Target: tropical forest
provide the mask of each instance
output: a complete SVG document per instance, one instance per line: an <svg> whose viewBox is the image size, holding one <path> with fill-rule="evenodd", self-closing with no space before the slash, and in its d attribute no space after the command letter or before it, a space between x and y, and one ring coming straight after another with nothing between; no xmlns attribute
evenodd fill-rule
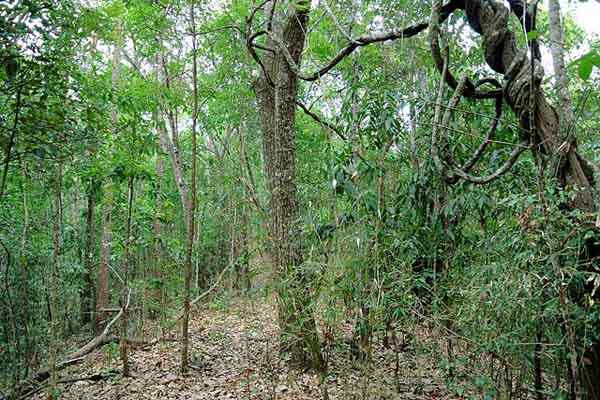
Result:
<svg viewBox="0 0 600 400"><path fill-rule="evenodd" d="M0 400L116 399L255 400L600 400L600 0L0 0Z"/></svg>

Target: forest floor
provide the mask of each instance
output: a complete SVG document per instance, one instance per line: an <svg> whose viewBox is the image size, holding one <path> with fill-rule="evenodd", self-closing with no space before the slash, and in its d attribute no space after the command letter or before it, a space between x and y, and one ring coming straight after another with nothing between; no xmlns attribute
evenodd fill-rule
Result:
<svg viewBox="0 0 600 400"><path fill-rule="evenodd" d="M208 307L195 311L190 327L191 353L193 369L184 378L179 372L179 343L175 341L162 341L143 349L132 350L129 357L132 377L126 378L120 377L120 361L115 347L105 347L88 356L84 363L61 371L62 380L101 374L110 378L97 381L80 381L61 384L62 399L239 399L322 399L324 385L330 399L452 399L444 391L444 387L431 359L410 349L397 353L392 349L384 349L380 339L374 340L371 362L358 362L354 360L343 340L329 352L329 367L326 385L319 384L319 377L316 373L289 369L279 355L277 348L278 333L274 307L263 302L241 300L223 307ZM43 391L34 398L44 400Z"/></svg>

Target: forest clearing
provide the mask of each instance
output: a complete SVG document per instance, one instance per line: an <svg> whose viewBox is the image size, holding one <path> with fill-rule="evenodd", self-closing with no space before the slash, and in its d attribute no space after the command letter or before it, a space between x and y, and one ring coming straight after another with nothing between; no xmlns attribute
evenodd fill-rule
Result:
<svg viewBox="0 0 600 400"><path fill-rule="evenodd" d="M0 400L51 399L397 399L600 400L600 0L0 0Z"/></svg>

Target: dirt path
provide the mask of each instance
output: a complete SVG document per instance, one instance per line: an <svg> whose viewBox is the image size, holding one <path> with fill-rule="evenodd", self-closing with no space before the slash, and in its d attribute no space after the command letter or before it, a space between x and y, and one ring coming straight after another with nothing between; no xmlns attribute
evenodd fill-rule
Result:
<svg viewBox="0 0 600 400"><path fill-rule="evenodd" d="M277 330L273 306L243 301L224 310L201 310L196 313L191 323L192 357L193 370L185 378L178 373L179 355L178 343L174 341L162 342L144 350L136 350L131 353L130 360L133 378L122 378L118 375L119 361L115 351L101 350L90 356L84 364L63 371L61 376L69 378L114 372L110 378L96 382L82 381L61 385L63 399L231 399L322 399L323 394L318 377L315 373L289 370L279 356L277 349ZM396 353L378 345L374 346L373 363L355 363L341 340L330 348L330 369L326 386L329 399L451 399L443 394L442 385L427 359L417 357L414 352L399 353L398 374L396 374ZM36 398L41 400L45 397L40 393Z"/></svg>

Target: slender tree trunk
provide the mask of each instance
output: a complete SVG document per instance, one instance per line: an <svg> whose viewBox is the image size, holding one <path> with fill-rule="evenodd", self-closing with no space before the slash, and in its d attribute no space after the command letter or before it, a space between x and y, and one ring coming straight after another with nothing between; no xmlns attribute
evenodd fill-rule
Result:
<svg viewBox="0 0 600 400"><path fill-rule="evenodd" d="M83 324L88 324L91 320L93 305L93 282L92 278L93 262L93 252L94 222L95 196L94 189L95 183L92 179L89 183L90 187L88 189L87 198L86 221L86 232L84 250L84 283L81 301L81 320ZM95 317L94 321L98 320Z"/></svg>
<svg viewBox="0 0 600 400"><path fill-rule="evenodd" d="M100 260L97 283L96 306L96 332L100 331L104 322L104 315L101 310L107 306L108 300L108 288L109 268L111 260L111 245L112 235L111 218L113 202L113 189L110 181L107 178L107 182L104 187L104 198L102 210L101 221L102 225L101 230L101 241ZM111 77L113 96L118 89L120 79L121 49L120 36L113 49L112 68L112 73ZM111 119L112 129L116 134L118 119L118 114L115 106L111 112Z"/></svg>
<svg viewBox="0 0 600 400"><path fill-rule="evenodd" d="M53 198L53 227L52 231L53 245L53 259L50 280L50 308L51 312L50 329L49 359L50 381L47 398L51 400L58 398L57 385L58 378L56 369L60 332L59 302L60 261L61 245L61 239L62 203L62 163L59 161L54 179Z"/></svg>
<svg viewBox="0 0 600 400"><path fill-rule="evenodd" d="M162 202L162 183L164 172L164 165L162 153L159 143L156 158L156 173L155 196L155 211L153 226L154 238L153 277L154 281L153 288L153 302L154 306L151 315L154 319L157 313L156 310L161 310L163 305L162 292L162 273L161 271L163 258L162 237L162 224L161 220ZM158 127L158 115L155 118Z"/></svg>
<svg viewBox="0 0 600 400"><path fill-rule="evenodd" d="M549 20L550 46L556 83L557 91L559 99L559 105L562 112L561 114L559 131L563 137L566 137L568 129L573 122L573 112L571 98L569 92L564 57L564 53L563 30L562 26L560 4L558 0L549 0L548 15Z"/></svg>
<svg viewBox="0 0 600 400"><path fill-rule="evenodd" d="M105 321L102 309L106 308L108 303L108 289L109 267L111 251L111 242L112 238L111 225L111 214L113 197L111 188L105 187L104 199L102 204L101 223L100 261L98 268L96 292L96 302L95 327L96 334L101 331Z"/></svg>
<svg viewBox="0 0 600 400"><path fill-rule="evenodd" d="M134 193L134 178L132 174L128 180L128 199L127 210L126 233L124 249L123 270L123 285L121 295L121 305L123 312L121 319L120 342L119 340L120 356L123 368L122 372L123 376L130 376L128 353L128 346L127 342L128 338L128 324L129 320L128 315L129 281L130 264L131 260L130 254L131 238L131 231L132 213Z"/></svg>
<svg viewBox="0 0 600 400"><path fill-rule="evenodd" d="M25 189L26 175L24 166L22 164L21 169L23 176L23 184L21 185L23 205L23 228L21 242L20 257L20 261L23 274L21 294L22 298L22 314L25 348L25 368L24 375L28 376L32 361L33 351L31 343L32 339L30 336L29 327L31 316L31 312L29 299L30 293L30 267L28 258L27 247L29 239L29 210L27 198L27 192Z"/></svg>
<svg viewBox="0 0 600 400"><path fill-rule="evenodd" d="M240 222L239 237L237 245L237 276L237 285L242 291L247 293L251 287L249 268L248 230L248 211L246 206L242 204L240 212Z"/></svg>
<svg viewBox="0 0 600 400"><path fill-rule="evenodd" d="M165 113L170 124L172 140L168 135L159 112L159 118L161 121L158 128L159 139L164 150L169 156L173 174L178 189L185 221L186 233L189 227L190 207L190 201L188 185L185 181L181 159L180 150L178 146L178 128L175 113L167 109ZM163 81L168 90L170 87L170 80L164 58L159 52L157 55L157 74L159 77L159 81ZM163 76L159 75L162 68Z"/></svg>
<svg viewBox="0 0 600 400"><path fill-rule="evenodd" d="M6 144L4 160L4 164L0 184L0 200L2 200L4 194L6 182L12 154L12 152L17 134L17 130L19 125L19 119L21 108L22 86L19 85L16 89L15 111L14 114L13 124L9 139Z"/></svg>
<svg viewBox="0 0 600 400"><path fill-rule="evenodd" d="M185 181L181 159L178 136L177 116L173 110L164 110L171 128L172 138L169 137L162 123L162 118L158 112L160 122L157 128L161 145L170 158L171 166L180 197L184 219L185 230L187 234L186 257L184 268L184 309L181 328L182 332L181 362L180 369L182 373L187 372L189 364L189 338L188 334L190 302L191 274L191 263L193 248L193 234L194 230L192 202L195 202L194 192L190 196L190 191ZM156 72L159 82L163 82L168 90L171 83L164 55L159 51L156 56ZM195 139L197 104L195 101L192 118L193 146L195 148ZM193 175L195 175L195 152L193 158ZM194 71L195 67L196 53L194 47ZM193 47L196 40L195 34L193 34ZM195 176L192 183L195 192ZM194 75L194 86L196 83L196 76ZM193 18L193 5L191 10Z"/></svg>
<svg viewBox="0 0 600 400"><path fill-rule="evenodd" d="M153 309L150 317L154 318L161 313L164 308L162 267L163 257L163 249L162 232L163 228L161 220L162 210L162 187L164 175L164 161L162 141L166 134L160 108L158 105L153 113L153 118L157 136L156 149L156 180L154 188L155 192L154 217L153 225L154 237L154 250L153 277L154 281L153 298ZM156 59L155 71L156 81L161 82L161 76L159 67L161 64L160 54L157 54Z"/></svg>
<svg viewBox="0 0 600 400"><path fill-rule="evenodd" d="M571 98L569 92L564 57L563 31L562 26L560 5L558 0L549 0L548 15L549 21L550 43L550 50L551 52L561 115L559 119L558 136L567 143L575 143L575 136L574 132L570 132L574 119ZM576 344L573 333L567 336L570 349L569 361L570 375L574 382L578 380L580 375L578 369ZM579 388L575 385L573 388L573 396L577 399L581 398ZM568 320L569 316L565 313L565 324L570 325ZM598 398L591 395L591 399ZM593 388L587 391L592 392ZM567 310L566 303L564 308ZM570 326L567 330L571 331Z"/></svg>
<svg viewBox="0 0 600 400"><path fill-rule="evenodd" d="M192 73L193 95L192 124L192 157L191 180L191 189L187 222L188 226L188 237L186 258L184 288L184 309L182 321L182 337L181 360L181 372L186 374L189 364L189 323L191 294L192 262L195 228L196 190L196 178L197 138L196 131L198 107L197 76L197 64L195 18L194 11L195 5L193 1L190 7L190 20L192 35Z"/></svg>

